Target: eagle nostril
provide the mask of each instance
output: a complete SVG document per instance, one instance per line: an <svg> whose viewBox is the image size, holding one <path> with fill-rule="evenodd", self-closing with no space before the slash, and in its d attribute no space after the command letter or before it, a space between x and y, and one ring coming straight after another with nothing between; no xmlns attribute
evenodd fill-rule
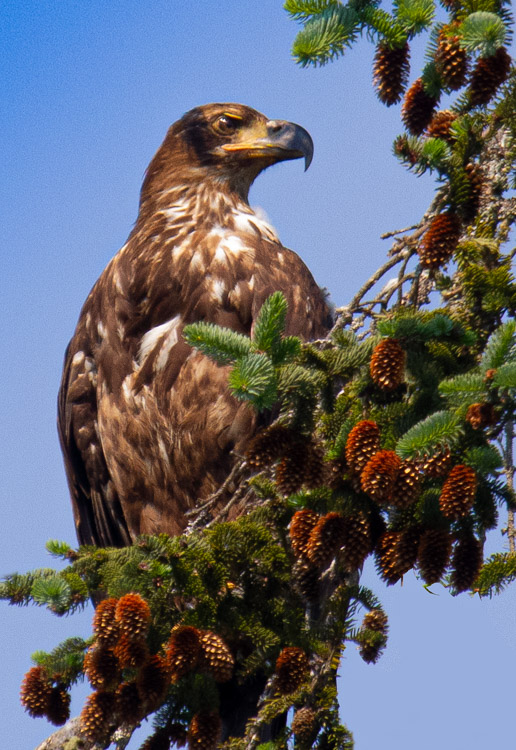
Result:
<svg viewBox="0 0 516 750"><path fill-rule="evenodd" d="M283 127L284 123L279 122L275 121L270 121L268 124L268 129L270 133L278 133Z"/></svg>

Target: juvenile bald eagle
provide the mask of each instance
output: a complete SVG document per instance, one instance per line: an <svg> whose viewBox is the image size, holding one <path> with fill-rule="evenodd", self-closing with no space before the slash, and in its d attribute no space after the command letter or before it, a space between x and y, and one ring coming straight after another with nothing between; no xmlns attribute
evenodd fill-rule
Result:
<svg viewBox="0 0 516 750"><path fill-rule="evenodd" d="M216 490L228 475L234 462L232 451L241 452L256 428L256 418L249 406L232 398L227 385L227 371L188 346L181 335L185 324L207 320L248 335L265 298L278 289L288 300L287 334L310 339L326 334L330 317L322 293L299 256L282 246L272 227L259 218L248 205L248 190L259 173L275 162L303 157L308 167L314 150L310 136L300 125L268 118L253 109L239 104L211 104L191 110L172 126L148 168L142 186L138 218L127 242L105 269L84 304L74 336L67 349L59 400L58 424L79 541L84 544L127 545L140 533L180 533L186 525L185 512Z"/></svg>

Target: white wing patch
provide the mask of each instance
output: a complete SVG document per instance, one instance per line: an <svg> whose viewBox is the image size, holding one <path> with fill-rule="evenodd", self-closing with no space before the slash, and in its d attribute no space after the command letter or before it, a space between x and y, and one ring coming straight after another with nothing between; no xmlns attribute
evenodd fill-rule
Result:
<svg viewBox="0 0 516 750"><path fill-rule="evenodd" d="M181 316L177 315L168 321L151 329L145 333L141 340L138 355L138 360L140 365L161 339L162 343L162 348L159 355L157 364L158 368L163 367L166 361L166 357L171 348L178 340L178 336L177 329L181 320ZM160 366L160 361L164 356L164 360Z"/></svg>

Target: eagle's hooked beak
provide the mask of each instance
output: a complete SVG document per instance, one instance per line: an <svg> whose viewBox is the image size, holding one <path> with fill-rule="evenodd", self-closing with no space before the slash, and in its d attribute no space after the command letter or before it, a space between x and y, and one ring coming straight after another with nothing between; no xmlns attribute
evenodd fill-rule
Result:
<svg viewBox="0 0 516 750"><path fill-rule="evenodd" d="M247 151L250 157L272 157L274 161L290 160L304 157L306 172L312 160L314 147L311 136L304 128L292 122L277 120L270 120L265 123L265 134L259 137L255 130L244 134L242 141L225 144L220 148L227 152Z"/></svg>

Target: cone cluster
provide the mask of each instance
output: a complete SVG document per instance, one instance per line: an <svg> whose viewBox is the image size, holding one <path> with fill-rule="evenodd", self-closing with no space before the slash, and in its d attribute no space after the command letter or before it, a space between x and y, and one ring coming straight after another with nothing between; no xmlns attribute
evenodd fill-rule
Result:
<svg viewBox="0 0 516 750"><path fill-rule="evenodd" d="M276 687L278 692L282 694L288 694L294 692L302 683L308 675L309 663L307 655L301 648L295 647L285 647L281 652L276 662Z"/></svg>
<svg viewBox="0 0 516 750"><path fill-rule="evenodd" d="M435 98L430 96L425 90L423 80L419 77L410 87L405 96L402 108L401 117L406 128L411 134L416 136L421 135L428 126L433 116L437 101Z"/></svg>
<svg viewBox="0 0 516 750"><path fill-rule="evenodd" d="M22 682L20 693L21 702L27 712L34 717L45 717L53 724L59 726L65 723L69 717L70 697L63 685L59 684L52 686L45 669L39 666L34 666L26 674Z"/></svg>
<svg viewBox="0 0 516 750"><path fill-rule="evenodd" d="M488 104L504 81L508 78L511 66L511 58L507 51L504 47L500 47L493 56L479 58L472 72L469 84L469 91L470 103L473 107Z"/></svg>
<svg viewBox="0 0 516 750"><path fill-rule="evenodd" d="M439 581L444 574L449 562L452 544L449 532L445 529L435 528L437 529L427 529L422 533L418 549L418 566L422 577L426 584L430 585Z"/></svg>
<svg viewBox="0 0 516 750"><path fill-rule="evenodd" d="M453 90L458 90L465 84L468 68L467 52L460 46L460 37L454 32L459 24L455 23L448 26L443 27L439 35L438 44L435 59L436 67L442 78L446 88Z"/></svg>
<svg viewBox="0 0 516 750"><path fill-rule="evenodd" d="M471 467L463 465L457 465L451 471L443 485L439 501L439 505L442 513L448 520L456 520L467 515L473 506L477 487L477 481L475 472Z"/></svg>
<svg viewBox="0 0 516 750"><path fill-rule="evenodd" d="M159 655L151 655L147 643L147 638L151 617L151 611L146 601L138 594L130 593L118 599L106 599L98 605L94 616L93 627L96 637L94 643L85 654L83 669L95 691L88 699L81 714L81 732L92 741L104 741L118 717L137 723L148 713L158 708L165 696L170 683L169 667L167 661ZM136 670L130 679L124 681L124 669Z"/></svg>
<svg viewBox="0 0 516 750"><path fill-rule="evenodd" d="M181 626L172 630L167 646L166 655L167 665L174 683L190 672L195 671L210 673L217 682L226 682L232 677L234 666L234 658L229 648L221 636L213 632L199 630L191 626Z"/></svg>
<svg viewBox="0 0 516 750"><path fill-rule="evenodd" d="M188 732L188 747L192 750L214 750L217 746L221 732L222 726L220 716L215 712L208 712L204 711L195 714L191 720Z"/></svg>
<svg viewBox="0 0 516 750"><path fill-rule="evenodd" d="M381 42L376 49L373 71L373 81L378 97L382 103L390 106L400 101L408 80L410 50L407 42L402 47L390 48L385 42Z"/></svg>
<svg viewBox="0 0 516 750"><path fill-rule="evenodd" d="M459 218L454 212L445 212L434 217L418 248L418 253L421 265L425 268L430 269L436 269L440 267L451 258L457 247L461 233L461 223Z"/></svg>
<svg viewBox="0 0 516 750"><path fill-rule="evenodd" d="M379 342L376 346L373 352L370 363L370 372L372 379L377 386L383 390L390 392L395 390L404 382L405 366L405 352L402 346L396 339L390 338L386 338Z"/></svg>

